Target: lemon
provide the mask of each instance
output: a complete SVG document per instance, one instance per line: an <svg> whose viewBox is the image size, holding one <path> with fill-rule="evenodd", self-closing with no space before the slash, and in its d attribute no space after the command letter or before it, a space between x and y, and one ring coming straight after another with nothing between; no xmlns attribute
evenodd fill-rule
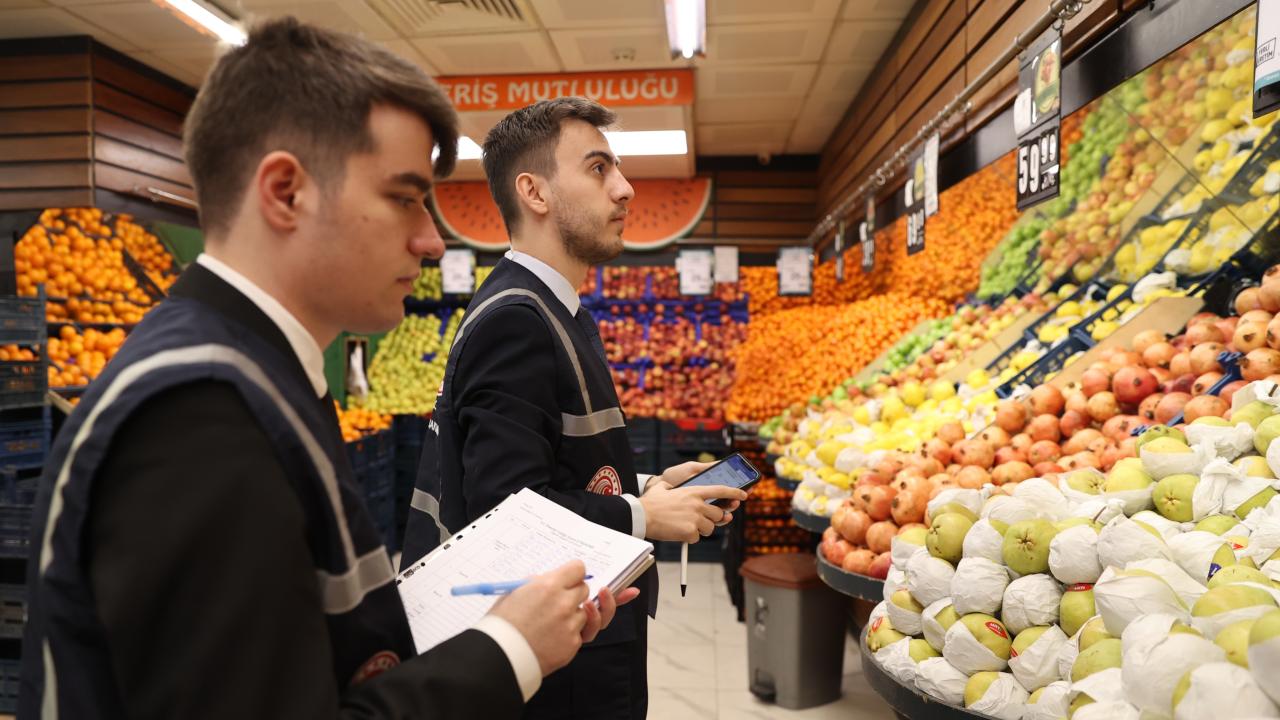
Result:
<svg viewBox="0 0 1280 720"><path fill-rule="evenodd" d="M979 368L972 371L966 376L966 384L973 389L980 389L986 387L990 382L990 378L987 372L983 369Z"/></svg>
<svg viewBox="0 0 1280 720"><path fill-rule="evenodd" d="M949 399L955 396L956 390L953 384L944 380L939 380L934 382L930 388L930 397L935 400L941 402Z"/></svg>

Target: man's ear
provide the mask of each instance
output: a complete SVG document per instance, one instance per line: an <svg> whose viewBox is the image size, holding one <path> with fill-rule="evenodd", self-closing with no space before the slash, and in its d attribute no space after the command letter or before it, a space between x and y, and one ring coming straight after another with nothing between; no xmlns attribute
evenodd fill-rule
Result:
<svg viewBox="0 0 1280 720"><path fill-rule="evenodd" d="M549 186L544 179L531 173L520 173L515 180L517 199L519 203L537 216L546 216L550 211L548 200L549 194Z"/></svg>
<svg viewBox="0 0 1280 720"><path fill-rule="evenodd" d="M311 183L308 175L295 155L282 151L275 151L265 156L260 162L255 175L253 189L262 218L271 227L280 232L290 232L297 228L301 201L305 190Z"/></svg>

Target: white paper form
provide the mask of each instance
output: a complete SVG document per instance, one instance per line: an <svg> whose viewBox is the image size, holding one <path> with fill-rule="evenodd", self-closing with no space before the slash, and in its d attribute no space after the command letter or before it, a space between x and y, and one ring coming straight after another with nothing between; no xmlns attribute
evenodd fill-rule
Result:
<svg viewBox="0 0 1280 720"><path fill-rule="evenodd" d="M500 598L480 595L453 596L449 593L454 586L521 579L551 571L572 560L582 560L591 579L587 583L593 599L606 585L616 592L633 582L637 568L646 567L654 550L652 544L591 522L526 488L512 496L477 521L458 532L429 555L400 574L397 584L419 654L475 625Z"/></svg>

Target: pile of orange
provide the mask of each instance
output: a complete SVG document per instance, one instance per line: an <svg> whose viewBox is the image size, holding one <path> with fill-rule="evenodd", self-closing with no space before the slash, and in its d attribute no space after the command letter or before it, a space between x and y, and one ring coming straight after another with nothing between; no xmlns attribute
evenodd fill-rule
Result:
<svg viewBox="0 0 1280 720"><path fill-rule="evenodd" d="M125 215L121 215L116 217L115 228L115 235L122 240L125 248L129 253L144 269L151 280L161 289L167 292L177 279L176 269L172 255L166 250L157 237Z"/></svg>
<svg viewBox="0 0 1280 720"><path fill-rule="evenodd" d="M732 421L762 421L777 414L793 402L826 393L853 375L924 319L945 316L950 304L938 298L920 298L894 292L877 295L856 302L838 305L811 305L752 318L748 340L732 352L737 370L737 379L730 396L725 416Z"/></svg>
<svg viewBox="0 0 1280 720"><path fill-rule="evenodd" d="M137 324L151 306L139 306L127 301L102 302L72 297L63 301L51 300L46 303L46 316L48 322L58 322L73 321L86 324L94 323L105 324Z"/></svg>
<svg viewBox="0 0 1280 720"><path fill-rule="evenodd" d="M13 361L32 362L38 359L35 353L32 349L12 344L0 346L0 361Z"/></svg>
<svg viewBox="0 0 1280 720"><path fill-rule="evenodd" d="M344 442L350 442L358 440L362 437L391 428L392 416L356 407L345 409L335 399L334 404Z"/></svg>
<svg viewBox="0 0 1280 720"><path fill-rule="evenodd" d="M116 355L126 338L125 332L121 327L105 332L90 328L84 331L83 335L72 326L62 326L56 337L52 336L48 339L49 365L49 387L77 387L86 385L101 374L106 365Z"/></svg>

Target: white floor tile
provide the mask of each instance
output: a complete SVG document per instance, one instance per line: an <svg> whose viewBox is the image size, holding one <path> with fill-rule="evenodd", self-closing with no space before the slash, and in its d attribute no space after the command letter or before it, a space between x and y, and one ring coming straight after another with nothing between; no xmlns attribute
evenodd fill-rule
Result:
<svg viewBox="0 0 1280 720"><path fill-rule="evenodd" d="M669 645L662 647L650 645L648 661L649 688L681 688L707 690L716 686L717 678L715 649L711 644Z"/></svg>
<svg viewBox="0 0 1280 720"><path fill-rule="evenodd" d="M648 717L658 720L674 720L687 718L691 720L718 720L717 696L706 688L688 689L666 688L651 688L649 695L649 708Z"/></svg>

